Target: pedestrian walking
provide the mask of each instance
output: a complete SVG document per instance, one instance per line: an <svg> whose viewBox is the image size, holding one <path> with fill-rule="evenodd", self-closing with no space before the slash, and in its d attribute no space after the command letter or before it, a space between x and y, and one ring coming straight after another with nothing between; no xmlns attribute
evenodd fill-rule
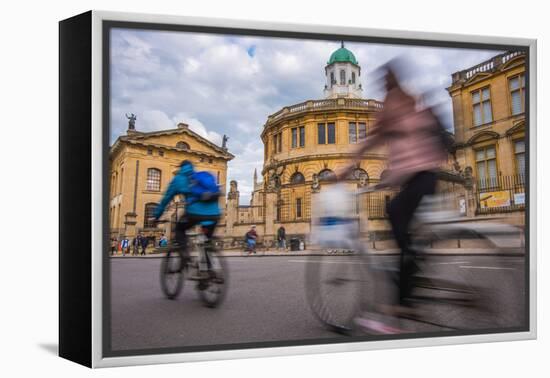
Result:
<svg viewBox="0 0 550 378"><path fill-rule="evenodd" d="M111 256L117 253L117 247L118 243L116 238L112 237L111 240Z"/></svg>
<svg viewBox="0 0 550 378"><path fill-rule="evenodd" d="M141 244L142 250L141 255L146 255L146 249L149 241L147 237L142 236L141 239Z"/></svg>
<svg viewBox="0 0 550 378"><path fill-rule="evenodd" d="M129 252L129 241L127 237L125 236L124 236L121 242L121 246L122 254L124 257L126 253Z"/></svg>
<svg viewBox="0 0 550 378"><path fill-rule="evenodd" d="M138 234L132 241L132 255L138 255L139 251L138 250L141 245L141 234Z"/></svg>
<svg viewBox="0 0 550 378"><path fill-rule="evenodd" d="M281 225L278 230L277 232L277 236L278 244L277 249L281 249L286 250L286 232L285 228Z"/></svg>
<svg viewBox="0 0 550 378"><path fill-rule="evenodd" d="M159 242L159 247L166 247L168 245L168 241L165 235L166 234L162 234L162 235Z"/></svg>

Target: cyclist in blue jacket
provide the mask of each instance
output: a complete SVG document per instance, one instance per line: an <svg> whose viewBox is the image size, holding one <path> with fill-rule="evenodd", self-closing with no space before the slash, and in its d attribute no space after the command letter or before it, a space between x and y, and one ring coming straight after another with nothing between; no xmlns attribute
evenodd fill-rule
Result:
<svg viewBox="0 0 550 378"><path fill-rule="evenodd" d="M176 227L176 241L182 248L186 248L187 242L186 231L199 223L207 230L206 235L209 240L211 239L220 216L221 212L217 197L207 200L197 195L196 190L193 184L194 168L190 161L185 160L180 164L180 169L169 185L160 203L155 210L154 216L157 221L164 212L166 207L176 195L183 195L185 198L185 213L183 217L178 220Z"/></svg>

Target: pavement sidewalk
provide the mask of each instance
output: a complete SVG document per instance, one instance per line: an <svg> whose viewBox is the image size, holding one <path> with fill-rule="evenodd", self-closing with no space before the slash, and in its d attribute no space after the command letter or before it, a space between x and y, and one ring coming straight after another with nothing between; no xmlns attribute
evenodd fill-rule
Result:
<svg viewBox="0 0 550 378"><path fill-rule="evenodd" d="M223 250L220 255L227 257L253 257L274 256L285 257L308 256L323 256L327 255L342 256L349 255L349 252L338 251L316 250L311 249L300 251L289 251L265 250L257 251L256 255L240 250ZM428 255L453 256L464 256L473 255L486 256L490 255L495 256L525 256L524 250L518 250L517 248L495 250L496 249L454 248L447 249L429 249L424 252ZM127 254L125 256L119 255L109 256L113 258L157 258L162 257L165 253L150 253L144 256ZM399 249L387 249L381 250L371 249L369 252L376 255L399 255Z"/></svg>

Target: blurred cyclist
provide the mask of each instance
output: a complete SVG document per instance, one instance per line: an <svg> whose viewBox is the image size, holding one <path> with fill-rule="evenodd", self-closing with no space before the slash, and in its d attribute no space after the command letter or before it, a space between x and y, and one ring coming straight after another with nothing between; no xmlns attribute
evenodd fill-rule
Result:
<svg viewBox="0 0 550 378"><path fill-rule="evenodd" d="M429 109L417 111L415 99L402 88L396 76L396 67L389 65L385 75L386 94L383 110L379 113L375 124L364 142L356 152L356 157L348 167L339 173L339 177L346 177L355 167L367 150L377 146L388 145L388 170L380 182L380 187L401 187L400 191L390 203L388 207L388 213L395 239L401 251L399 279L399 302L401 306L394 306L395 313L407 312L407 298L411 292L411 277L417 270L415 262L415 253L411 248L409 233L409 226L417 207L424 196L434 194L436 186L436 172L446 157L442 134L442 128L438 120Z"/></svg>
<svg viewBox="0 0 550 378"><path fill-rule="evenodd" d="M211 240L221 212L218 201L219 193L219 189L213 184L208 182L207 172L195 172L192 163L186 160L180 164L180 169L170 183L166 192L160 203L155 210L154 216L157 221L160 218L169 202L177 195L183 195L185 198L185 215L176 223L176 241L184 251L186 251L187 243L186 231L197 224L201 224L205 229L208 240ZM201 181L206 176L206 184L201 185Z"/></svg>

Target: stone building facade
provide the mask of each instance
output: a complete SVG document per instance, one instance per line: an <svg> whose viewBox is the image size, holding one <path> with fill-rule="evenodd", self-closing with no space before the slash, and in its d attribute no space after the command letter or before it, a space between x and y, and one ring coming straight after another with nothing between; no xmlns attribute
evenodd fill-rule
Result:
<svg viewBox="0 0 550 378"><path fill-rule="evenodd" d="M525 54L521 52L506 52L474 66L452 74L452 84L447 89L452 100L457 159L469 190L468 216L505 216L509 222L521 225L525 223L526 142L525 144L526 121L525 114L526 73Z"/></svg>
<svg viewBox="0 0 550 378"><path fill-rule="evenodd" d="M149 219L155 207L160 201L169 183L177 171L182 160L190 160L198 170L210 171L216 178L221 187L225 192L227 177L227 162L233 158L226 148L218 146L192 131L185 123L178 124L177 128L153 132L140 132L135 130L135 126L131 121L127 134L118 138L112 146L110 152L110 199L109 203L111 236L119 239L124 236L131 239L140 232L151 239L156 239L164 232L170 238L172 230L172 223L154 224ZM168 207L165 218L175 221L184 209L183 202L176 198ZM225 197L221 196L220 205L225 208ZM224 235L224 227L222 223L218 232Z"/></svg>
<svg viewBox="0 0 550 378"><path fill-rule="evenodd" d="M233 182L229 191L226 211L227 237L242 238L251 225L255 225L265 244L272 245L278 228L284 226L289 237L297 236L306 241L311 230L312 206L318 193L330 184L327 179L349 163L359 143L365 138L375 121L376 113L382 109L382 103L372 99L362 99L361 68L353 53L343 45L330 56L325 68L326 82L324 89L325 99L310 100L283 108L268 117L261 134L261 140L264 146L264 162L260 182L255 171L254 176L254 187L249 205L239 205L238 183ZM346 182L352 191L378 181L386 166L386 151L380 148L365 155ZM383 220L384 210L379 208L379 222L369 224L369 229L381 228L387 230L387 224ZM358 220L364 206L357 204L357 214ZM377 217L371 216L371 221Z"/></svg>

